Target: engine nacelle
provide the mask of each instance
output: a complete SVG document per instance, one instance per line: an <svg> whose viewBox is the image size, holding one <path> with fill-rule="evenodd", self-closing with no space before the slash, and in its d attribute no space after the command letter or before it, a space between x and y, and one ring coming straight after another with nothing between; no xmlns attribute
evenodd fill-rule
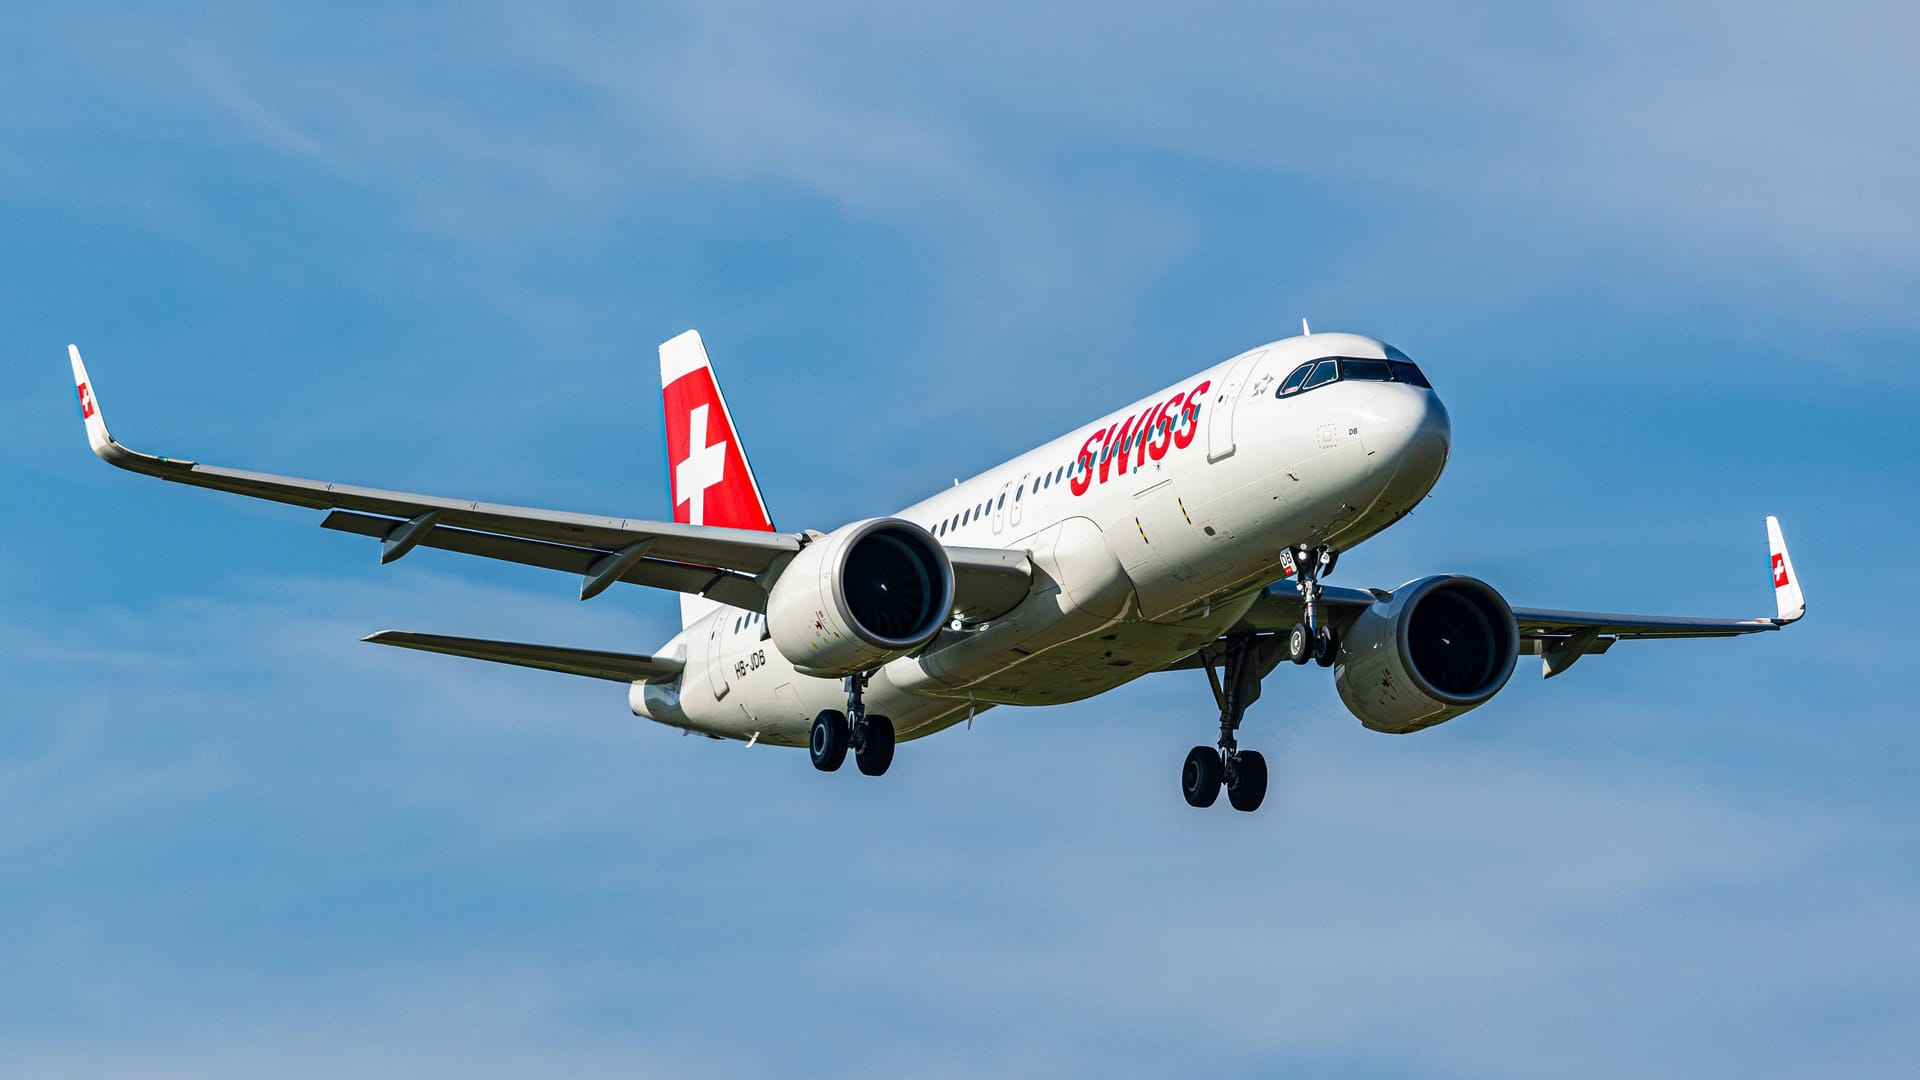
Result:
<svg viewBox="0 0 1920 1080"><path fill-rule="evenodd" d="M855 522L805 546L783 570L770 592L767 609L769 633L777 648L801 673L817 677L838 678L870 670L927 644L948 620L953 606L954 578L950 561L940 543L924 528L906 520L886 518Z"/></svg>
<svg viewBox="0 0 1920 1080"><path fill-rule="evenodd" d="M1494 588L1472 577L1445 575L1412 581L1360 613L1342 640L1336 661L1336 687L1347 708L1370 730L1399 734L1421 730L1462 714L1484 703L1505 686L1514 669L1520 647L1517 626L1509 605Z"/></svg>

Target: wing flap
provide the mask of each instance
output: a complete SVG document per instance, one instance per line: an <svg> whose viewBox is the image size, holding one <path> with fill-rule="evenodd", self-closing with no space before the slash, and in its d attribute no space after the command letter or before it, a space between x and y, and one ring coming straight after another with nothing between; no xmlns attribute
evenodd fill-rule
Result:
<svg viewBox="0 0 1920 1080"><path fill-rule="evenodd" d="M363 638L366 642L626 683L638 681L667 681L677 676L684 667L681 661L644 655L396 631L382 631Z"/></svg>
<svg viewBox="0 0 1920 1080"><path fill-rule="evenodd" d="M417 546L576 574L586 580L609 553L602 550L435 525L413 540ZM618 581L690 594L702 594L727 605L764 612L768 594L757 579L722 569L643 557L621 571ZM383 540L407 523L393 519L335 510L321 522L323 528Z"/></svg>

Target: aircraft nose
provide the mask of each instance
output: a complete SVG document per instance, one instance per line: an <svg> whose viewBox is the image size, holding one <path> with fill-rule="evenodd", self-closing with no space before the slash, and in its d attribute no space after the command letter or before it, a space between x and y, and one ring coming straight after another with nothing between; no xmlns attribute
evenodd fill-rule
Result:
<svg viewBox="0 0 1920 1080"><path fill-rule="evenodd" d="M1424 477L1429 484L1438 478L1450 450L1451 428L1449 414L1433 390L1396 384L1383 387L1362 406L1361 439L1376 467L1404 478Z"/></svg>

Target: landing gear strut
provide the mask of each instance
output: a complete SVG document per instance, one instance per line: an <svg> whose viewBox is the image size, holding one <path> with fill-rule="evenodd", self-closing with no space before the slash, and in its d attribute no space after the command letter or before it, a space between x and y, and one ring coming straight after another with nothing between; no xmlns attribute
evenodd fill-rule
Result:
<svg viewBox="0 0 1920 1080"><path fill-rule="evenodd" d="M1290 553L1295 569L1296 584L1303 601L1303 621L1291 628L1287 641L1287 657L1295 665L1303 665L1312 660L1324 667L1332 666L1338 653L1339 639L1332 627L1322 623L1317 614L1322 591L1321 578L1332 571L1338 559L1338 553L1327 547L1311 548L1301 546Z"/></svg>
<svg viewBox="0 0 1920 1080"><path fill-rule="evenodd" d="M1280 661L1282 642L1273 636L1242 635L1226 640L1223 654L1205 654L1205 669L1220 709L1220 733L1216 749L1198 745L1189 752L1182 771L1182 792L1190 805L1203 808L1214 804L1222 786L1226 787L1230 804L1237 810L1252 811L1260 807L1266 793L1268 776L1265 760L1259 752L1239 749L1236 734L1248 707L1260 696L1262 679ZM1216 669L1224 665L1224 675Z"/></svg>
<svg viewBox="0 0 1920 1080"><path fill-rule="evenodd" d="M1200 654L1220 712L1220 735L1215 748L1196 746L1189 752L1182 769L1182 791L1190 806L1211 807L1224 785L1233 808L1250 813L1263 803L1269 781L1265 759L1259 752L1239 749L1236 734L1248 707L1260 697L1262 680L1284 657L1299 665L1315 659L1323 666L1332 666L1339 650L1338 634L1320 619L1321 578L1332 571L1339 553L1327 547L1301 547L1289 552L1303 603L1303 619L1284 637L1245 634L1225 639Z"/></svg>
<svg viewBox="0 0 1920 1080"><path fill-rule="evenodd" d="M869 675L862 673L845 678L848 703L846 711L824 710L815 717L810 733L810 755L815 768L824 771L835 771L842 765L849 749L853 750L859 772L869 776L880 776L888 770L894 755L895 733L892 721L887 716L867 714L863 698Z"/></svg>

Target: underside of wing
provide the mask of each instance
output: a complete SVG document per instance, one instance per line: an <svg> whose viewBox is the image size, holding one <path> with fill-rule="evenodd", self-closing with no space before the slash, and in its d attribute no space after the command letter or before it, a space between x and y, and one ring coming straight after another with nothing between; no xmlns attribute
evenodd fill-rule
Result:
<svg viewBox="0 0 1920 1080"><path fill-rule="evenodd" d="M382 631L364 638L366 642L620 682L671 680L681 672L683 665L679 660L635 654L396 631Z"/></svg>
<svg viewBox="0 0 1920 1080"><path fill-rule="evenodd" d="M420 546L581 575L580 600L590 599L620 582L703 596L723 605L765 613L772 584L801 549L822 535L609 517L445 498L232 469L132 451L109 433L95 391L77 348L68 348L88 442L97 455L116 467L178 483L330 512L322 527L381 540L381 562L393 562ZM945 548L954 576L954 616L975 623L1000 616L1025 598L1032 582L1032 566L1024 552L986 548Z"/></svg>
<svg viewBox="0 0 1920 1080"><path fill-rule="evenodd" d="M1777 630L1805 616L1805 598L1776 517L1766 518L1777 613L1775 617L1736 619L1627 614L1516 607L1511 609L1522 652L1542 657L1543 674L1550 678L1565 671L1582 656L1605 653L1619 640L1647 639L1722 638ZM1289 579L1269 586L1258 594L1242 619L1227 631L1226 637L1284 633L1304 618L1305 608L1297 583ZM1376 589L1363 590L1322 586L1318 609L1322 620L1344 636L1368 609L1393 601L1395 592ZM1167 666L1170 671L1205 666L1205 655L1199 652Z"/></svg>

